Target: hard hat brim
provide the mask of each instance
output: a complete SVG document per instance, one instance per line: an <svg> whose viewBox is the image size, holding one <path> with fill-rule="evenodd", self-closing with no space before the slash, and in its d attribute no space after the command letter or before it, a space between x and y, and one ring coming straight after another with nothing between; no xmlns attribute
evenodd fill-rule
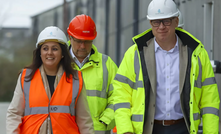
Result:
<svg viewBox="0 0 221 134"><path fill-rule="evenodd" d="M174 17L178 17L179 15L179 13L177 12L171 15L163 16L151 17L147 15L148 16L146 16L148 20L154 20L161 19L165 19Z"/></svg>
<svg viewBox="0 0 221 134"><path fill-rule="evenodd" d="M41 45L47 42L56 42L64 45L68 45L66 43L60 40L56 39L45 39L47 40L42 40L38 42L40 43L36 44L36 47Z"/></svg>
<svg viewBox="0 0 221 134"><path fill-rule="evenodd" d="M69 35L70 35L77 39L84 40L94 40L96 37L97 36L97 32L93 35L95 36L89 36L91 37L77 35L73 34L69 29L67 31Z"/></svg>

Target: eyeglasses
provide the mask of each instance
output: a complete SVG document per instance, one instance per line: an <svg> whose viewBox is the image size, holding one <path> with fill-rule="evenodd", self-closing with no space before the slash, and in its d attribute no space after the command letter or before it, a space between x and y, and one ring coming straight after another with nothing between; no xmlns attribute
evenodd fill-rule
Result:
<svg viewBox="0 0 221 134"><path fill-rule="evenodd" d="M83 44L83 43L87 45L92 44L93 41L91 40L79 40L72 37L73 40L78 44Z"/></svg>
<svg viewBox="0 0 221 134"><path fill-rule="evenodd" d="M151 20L151 23L153 27L159 27L161 23L162 22L164 26L170 26L172 24L172 20L176 17L172 17L174 18L170 18L161 20Z"/></svg>

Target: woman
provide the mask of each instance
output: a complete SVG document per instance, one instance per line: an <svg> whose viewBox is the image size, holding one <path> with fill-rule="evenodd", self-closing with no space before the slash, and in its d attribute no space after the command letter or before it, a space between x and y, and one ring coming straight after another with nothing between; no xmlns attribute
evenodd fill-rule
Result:
<svg viewBox="0 0 221 134"><path fill-rule="evenodd" d="M36 44L36 48L33 53L33 61L31 65L23 69L19 77L11 104L10 105L7 112L6 127L8 134L53 134L90 134L94 133L93 128L93 123L90 114L86 98L86 90L82 89L83 83L81 73L71 68L71 59L68 52L67 45L67 39L64 33L59 28L52 26L46 28L39 34L37 43Z"/></svg>

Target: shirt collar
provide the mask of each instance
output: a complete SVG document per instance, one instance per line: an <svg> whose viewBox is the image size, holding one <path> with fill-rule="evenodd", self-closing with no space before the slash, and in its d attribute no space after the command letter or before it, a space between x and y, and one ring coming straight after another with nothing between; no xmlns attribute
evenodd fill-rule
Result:
<svg viewBox="0 0 221 134"><path fill-rule="evenodd" d="M178 36L176 34L176 40L177 40L175 45L174 48L173 48L167 52L171 52L178 51L179 46L178 45ZM156 38L154 37L155 48L155 52L159 49L163 50L156 41Z"/></svg>

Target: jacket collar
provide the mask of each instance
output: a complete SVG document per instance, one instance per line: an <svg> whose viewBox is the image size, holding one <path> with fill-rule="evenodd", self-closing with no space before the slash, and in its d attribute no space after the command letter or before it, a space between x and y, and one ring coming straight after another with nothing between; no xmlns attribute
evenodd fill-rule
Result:
<svg viewBox="0 0 221 134"><path fill-rule="evenodd" d="M187 45L187 47L192 49L193 51L198 47L203 47L202 43L196 38L188 32L183 29L179 28L176 28L176 31L175 31L177 35L180 39L181 40L183 45ZM132 38L132 40L133 40L136 45L137 43L138 49L139 51L143 49L143 46L147 46L147 41L148 41L153 38L154 38L154 36L152 32L152 29L151 28L147 30L142 33L137 35ZM200 51L196 52L199 53L199 52Z"/></svg>
<svg viewBox="0 0 221 134"><path fill-rule="evenodd" d="M89 61L98 62L99 62L99 58L97 48L96 49L95 45L92 44L91 55L89 58Z"/></svg>

